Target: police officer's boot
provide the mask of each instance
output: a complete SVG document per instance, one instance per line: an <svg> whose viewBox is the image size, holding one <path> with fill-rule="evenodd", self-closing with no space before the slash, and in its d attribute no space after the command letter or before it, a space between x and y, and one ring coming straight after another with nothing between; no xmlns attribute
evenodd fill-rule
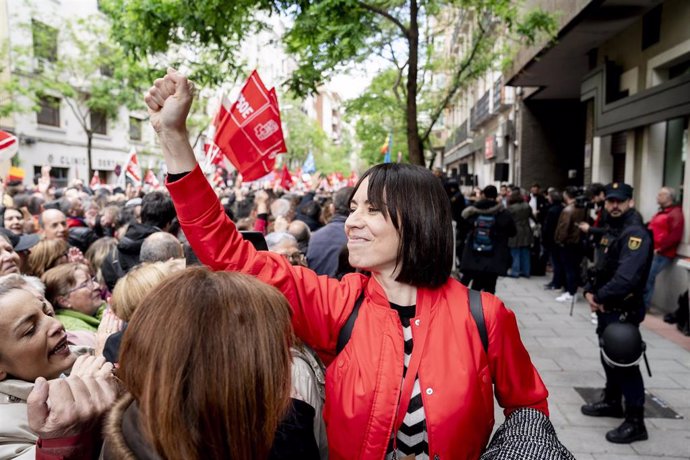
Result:
<svg viewBox="0 0 690 460"><path fill-rule="evenodd" d="M584 415L598 417L606 417L623 418L624 414L621 402L621 396L615 397L605 390L604 391L601 400L581 406L581 411Z"/></svg>
<svg viewBox="0 0 690 460"><path fill-rule="evenodd" d="M610 442L620 444L628 444L636 441L648 439L648 435L644 421L644 407L627 406L626 417L624 422L617 428L606 433L606 439Z"/></svg>

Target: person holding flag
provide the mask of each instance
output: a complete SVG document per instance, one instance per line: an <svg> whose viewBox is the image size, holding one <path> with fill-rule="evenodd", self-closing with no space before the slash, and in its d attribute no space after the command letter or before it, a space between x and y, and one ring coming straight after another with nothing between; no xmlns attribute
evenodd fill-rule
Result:
<svg viewBox="0 0 690 460"><path fill-rule="evenodd" d="M371 167L359 180L349 200L350 213L345 223L350 264L368 273L350 273L339 281L293 265L281 255L255 250L234 227L197 164L187 137L186 122L193 96L193 85L180 73L170 68L164 78L158 79L145 96L151 122L160 139L169 174L166 181L183 229L198 258L212 269L245 272L278 289L289 302L294 332L329 365L326 380L325 418L331 459L427 457L432 458L479 458L492 433L494 391L508 418L531 424L526 430L532 437L549 430L547 391L520 339L515 315L496 297L486 292L478 297L488 330L483 340L470 312L469 290L450 276L453 244L450 206L442 184L424 167L393 163ZM552 434L545 443L541 437L529 446L538 459L545 450L562 448ZM354 327L346 328L355 314Z"/></svg>

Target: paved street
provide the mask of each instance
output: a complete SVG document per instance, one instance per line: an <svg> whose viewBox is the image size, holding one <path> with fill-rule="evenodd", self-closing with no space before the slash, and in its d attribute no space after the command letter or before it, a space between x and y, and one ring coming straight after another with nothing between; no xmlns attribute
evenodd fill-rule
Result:
<svg viewBox="0 0 690 460"><path fill-rule="evenodd" d="M572 317L568 316L570 306L555 301L558 292L542 290L547 280L546 276L527 279L500 278L496 294L516 313L523 340L550 392L549 402L552 420L561 440L578 459L617 460L662 458L673 459L690 459L690 340L657 318L650 318L643 323L642 334L647 346L653 377L649 378L643 366L643 372L646 388L684 417L680 420L647 418L646 422L650 440L626 445L609 444L604 438L605 432L621 423L621 419L585 417L579 412L583 400L573 387L603 387L604 376L599 359L597 340L586 302L580 297ZM502 415L497 415L497 424L502 421Z"/></svg>

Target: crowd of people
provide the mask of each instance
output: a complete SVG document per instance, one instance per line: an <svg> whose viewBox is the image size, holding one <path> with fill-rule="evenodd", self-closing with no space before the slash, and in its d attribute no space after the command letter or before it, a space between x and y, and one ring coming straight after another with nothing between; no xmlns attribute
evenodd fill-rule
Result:
<svg viewBox="0 0 690 460"><path fill-rule="evenodd" d="M353 186L330 192L293 193L271 189L214 188L199 169L186 136L185 121L193 95L192 83L171 69L147 93L146 102L168 166L167 190L91 190L79 180L62 189L53 188L45 167L34 189L11 183L3 189L0 242L0 458L234 458L238 459L469 458L508 458L512 448L540 458L573 458L558 441L548 419L547 391L521 342L514 314L493 294L498 276L528 277L550 262L554 267L549 289L566 288L559 300L572 300L580 282L581 243L596 234L606 219L597 203L597 187L591 187L593 206L583 206L576 190L542 192L536 183L527 194L516 188L488 186L466 198L455 181L439 179L426 169L398 163L374 166ZM508 418L491 443L494 395ZM667 244L655 254L650 279L663 268L672 248ZM481 291L478 321L466 285ZM657 229L676 221L677 213L668 211Z"/></svg>

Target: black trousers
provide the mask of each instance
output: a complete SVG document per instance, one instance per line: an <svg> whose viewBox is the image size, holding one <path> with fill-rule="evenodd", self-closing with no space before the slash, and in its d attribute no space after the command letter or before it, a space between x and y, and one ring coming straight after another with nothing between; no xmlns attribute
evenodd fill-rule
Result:
<svg viewBox="0 0 690 460"><path fill-rule="evenodd" d="M626 408L635 407L643 407L645 401L644 384L639 365L628 367L615 367L611 366L605 362L602 355L601 361L606 377L605 396L607 400L614 401L620 401L624 396ZM606 312L598 314L598 322L597 333L600 338L607 325L617 322L622 322L620 312ZM639 327L639 320L626 321Z"/></svg>
<svg viewBox="0 0 690 460"><path fill-rule="evenodd" d="M496 286L498 275L496 274L469 270L465 270L461 279L461 283L478 291L484 291L495 295Z"/></svg>

